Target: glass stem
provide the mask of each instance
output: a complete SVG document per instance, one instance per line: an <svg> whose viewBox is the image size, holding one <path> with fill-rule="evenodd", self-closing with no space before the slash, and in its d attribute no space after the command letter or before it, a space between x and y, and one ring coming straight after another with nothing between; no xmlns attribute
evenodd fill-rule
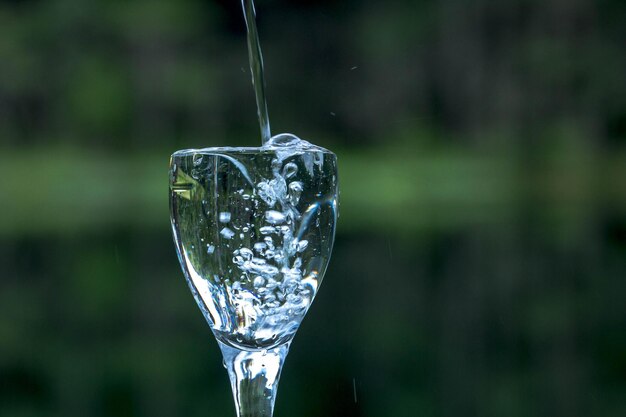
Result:
<svg viewBox="0 0 626 417"><path fill-rule="evenodd" d="M289 349L289 343L268 350L250 351L241 350L218 342L223 354L224 364L229 374L234 399L238 417L272 417L281 370Z"/></svg>

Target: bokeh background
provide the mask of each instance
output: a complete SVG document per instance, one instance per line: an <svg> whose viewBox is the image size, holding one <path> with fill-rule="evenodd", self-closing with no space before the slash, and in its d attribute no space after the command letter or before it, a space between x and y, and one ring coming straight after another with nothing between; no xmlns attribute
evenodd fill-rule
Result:
<svg viewBox="0 0 626 417"><path fill-rule="evenodd" d="M276 417L625 416L626 408L626 4L621 0L341 0L256 0L260 34L265 57L270 115L274 133L289 131L337 152L340 161L341 213L334 254L323 287L293 345L280 383ZM167 176L169 156L175 149L221 145L252 146L260 143L239 0L162 0L0 0L0 417L235 416L230 391L218 348L182 277L169 230Z"/></svg>

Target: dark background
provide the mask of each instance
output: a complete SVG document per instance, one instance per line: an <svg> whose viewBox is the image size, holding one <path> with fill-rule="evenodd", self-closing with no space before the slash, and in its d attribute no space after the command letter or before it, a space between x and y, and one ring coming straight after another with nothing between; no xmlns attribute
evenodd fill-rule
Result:
<svg viewBox="0 0 626 417"><path fill-rule="evenodd" d="M293 345L282 377L275 417L626 416L626 34L626 4L619 0L439 0L307 0L257 0L260 34L265 57L270 116L274 133L287 131L331 149L340 156L341 212L334 254L322 288ZM64 416L235 416L230 391L218 348L185 283L177 261L169 227L167 200L168 155L187 147L260 145L239 1L0 0L0 417Z"/></svg>

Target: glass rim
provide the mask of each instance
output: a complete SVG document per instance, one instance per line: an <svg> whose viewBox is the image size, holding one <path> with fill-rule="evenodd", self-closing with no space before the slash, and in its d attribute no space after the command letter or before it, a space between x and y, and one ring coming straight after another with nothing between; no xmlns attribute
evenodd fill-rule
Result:
<svg viewBox="0 0 626 417"><path fill-rule="evenodd" d="M171 156L172 158L177 157L186 157L200 154L205 155L234 154L271 154L279 152L294 152L295 155L310 152L317 152L324 153L336 156L335 153L325 148L314 145L304 147L284 147L270 146L248 147L232 147L228 146L220 147L193 148L177 150Z"/></svg>

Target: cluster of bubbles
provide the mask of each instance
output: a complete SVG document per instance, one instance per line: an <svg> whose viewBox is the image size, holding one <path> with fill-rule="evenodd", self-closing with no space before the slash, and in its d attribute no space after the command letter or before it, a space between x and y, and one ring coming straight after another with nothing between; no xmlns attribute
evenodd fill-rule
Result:
<svg viewBox="0 0 626 417"><path fill-rule="evenodd" d="M247 326L249 320L255 321L264 319L256 324L262 326L276 326L292 321L297 321L306 311L313 295L314 290L303 276L301 254L309 247L309 242L296 236L297 225L302 217L297 208L304 188L303 183L295 178L299 167L293 162L284 163L284 159L279 157L272 161L273 178L264 179L255 184L253 197L244 196L252 199L257 198L265 211L258 217L256 225L249 225L240 230L247 232L253 227L257 226L256 241L248 247L242 245L232 252L232 263L239 271L240 279L232 278L228 291L232 300L238 311L245 319L241 330ZM225 225L220 232L222 237L229 240L237 234L226 225L231 221L231 213L222 211L217 219Z"/></svg>

